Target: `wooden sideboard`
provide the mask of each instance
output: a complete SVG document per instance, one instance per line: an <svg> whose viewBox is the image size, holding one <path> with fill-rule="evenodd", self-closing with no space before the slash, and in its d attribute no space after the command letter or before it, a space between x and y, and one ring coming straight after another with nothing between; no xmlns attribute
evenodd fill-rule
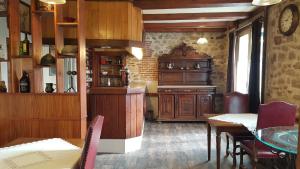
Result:
<svg viewBox="0 0 300 169"><path fill-rule="evenodd" d="M204 121L203 114L207 114L214 113L214 96L216 92L216 86L212 86L210 78L212 58L204 53L197 53L195 49L183 43L171 51L170 54L165 54L159 58L159 68L158 66L159 77L158 81L159 109L158 121Z"/></svg>
<svg viewBox="0 0 300 169"><path fill-rule="evenodd" d="M209 114L214 113L214 95L216 91L216 86L158 86L159 100L159 116L158 121L204 121L203 114Z"/></svg>

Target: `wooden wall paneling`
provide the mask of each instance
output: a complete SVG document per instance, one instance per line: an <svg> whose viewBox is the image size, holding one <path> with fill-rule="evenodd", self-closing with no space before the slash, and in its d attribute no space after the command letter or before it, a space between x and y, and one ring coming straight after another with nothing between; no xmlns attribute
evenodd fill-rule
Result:
<svg viewBox="0 0 300 169"><path fill-rule="evenodd" d="M55 32L54 15L50 14L52 15L48 14L50 15L43 15L42 18L42 37L45 38L54 38L55 34L54 32Z"/></svg>
<svg viewBox="0 0 300 169"><path fill-rule="evenodd" d="M98 5L96 4L99 2L91 1L93 2L88 2L89 6L88 4L89 9L86 12L86 18L91 18L95 17L98 18L99 22L96 22L90 19L86 19L86 23L88 27L92 27L97 29L94 30L98 30L100 31L87 31L86 34L87 37L101 37L102 32L100 30L100 21L102 25L102 19L100 17L100 10ZM102 11L101 12L102 14Z"/></svg>
<svg viewBox="0 0 300 169"><path fill-rule="evenodd" d="M128 104L126 102L127 99L125 98L128 96L120 96L119 94L118 99L118 123L120 138L127 138L127 130L126 126L127 122L126 120L127 106Z"/></svg>
<svg viewBox="0 0 300 169"><path fill-rule="evenodd" d="M1 147L7 143L13 140L14 138L15 140L15 136L13 132L14 126L14 124L12 120L10 119L0 119L0 128L1 132L0 137L0 147Z"/></svg>
<svg viewBox="0 0 300 169"><path fill-rule="evenodd" d="M8 3L8 17L9 37L9 47L8 52L9 54L8 59L14 58L19 56L20 35L20 19L19 10L14 9L17 7L19 7L19 0L9 0ZM10 78L9 81L10 87L8 88L12 91L9 92L16 92L17 90L16 86L18 85L16 82L16 78L14 74L10 74ZM10 62L10 68L12 72L13 70L12 62Z"/></svg>
<svg viewBox="0 0 300 169"><path fill-rule="evenodd" d="M87 96L86 87L86 14L86 6L85 0L77 0L77 19L78 23L77 30L78 50L77 63L77 82L78 90L80 98L79 104L80 104L80 117L81 122L80 126L81 138L85 138L87 127L86 128L87 108L87 101L86 94Z"/></svg>
<svg viewBox="0 0 300 169"><path fill-rule="evenodd" d="M137 109L137 113L136 118L137 119L136 124L136 136L141 136L143 127L144 117L144 103L145 105L144 98L144 94L136 94L137 96L136 105Z"/></svg>
<svg viewBox="0 0 300 169"><path fill-rule="evenodd" d="M42 81L43 77L43 73L41 68L36 68L37 66L40 62L42 55L42 23L41 25L42 20L42 16L36 12L37 7L36 6L36 2L35 0L31 0L31 28L35 29L31 31L32 40L32 44L33 56L32 54L33 60L33 68L34 66L33 75L33 82L32 84L33 88L33 92L38 93L44 92L43 87Z"/></svg>
<svg viewBox="0 0 300 169"><path fill-rule="evenodd" d="M54 31L55 39L56 55L55 53L56 58L59 58L59 54L63 48L64 46L64 37L63 28L55 24L63 20L63 6L61 5L55 5L54 18L54 23L55 27ZM63 77L64 67L64 63L63 59L57 59L56 62L56 89L58 93L63 93L64 91L64 82Z"/></svg>
<svg viewBox="0 0 300 169"><path fill-rule="evenodd" d="M64 91L64 59L57 58L56 61L56 89L58 93L64 93L65 89Z"/></svg>
<svg viewBox="0 0 300 169"><path fill-rule="evenodd" d="M90 18L91 22L93 22L99 23L98 30L98 31L96 30L98 29L94 30L87 29L86 28L87 32L99 32L98 36L94 37L89 37L91 36L87 35L87 38L96 39L100 38L101 39L107 39L107 28L108 18L107 14L109 11L108 7L107 9L108 4L104 2L99 2L101 4L98 4L98 2L94 2L96 4L92 4L96 6L97 6L97 10L99 11L98 16L99 14L99 19L95 20L91 18L94 18L92 17ZM98 20L98 22L96 21Z"/></svg>
<svg viewBox="0 0 300 169"><path fill-rule="evenodd" d="M126 138L130 138L131 136L131 123L132 125L131 120L131 96L127 95L125 96L126 98L126 119L125 117L126 121Z"/></svg>
<svg viewBox="0 0 300 169"><path fill-rule="evenodd" d="M37 118L36 120L32 119L31 120L27 119L14 119L13 122L14 123L13 127L14 131L13 130L14 138L19 138L23 137L24 138L35 138L39 137L39 121Z"/></svg>
<svg viewBox="0 0 300 169"><path fill-rule="evenodd" d="M45 94L43 95L36 95L35 97L34 110L35 114L39 114L39 119L42 119L47 120L45 119L54 120L76 120L81 119L80 114L80 103L79 105L80 100L78 95L74 94L74 95L67 94L53 95L49 94Z"/></svg>
<svg viewBox="0 0 300 169"><path fill-rule="evenodd" d="M136 134L137 128L136 130L137 124L136 126L137 122L137 96L135 95L131 95L131 101L130 99L131 109L130 113L131 121L131 137L136 136Z"/></svg>

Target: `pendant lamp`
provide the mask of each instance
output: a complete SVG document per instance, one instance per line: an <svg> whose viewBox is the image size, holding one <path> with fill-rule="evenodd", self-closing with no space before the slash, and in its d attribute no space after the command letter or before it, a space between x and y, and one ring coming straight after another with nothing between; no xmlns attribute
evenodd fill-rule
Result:
<svg viewBox="0 0 300 169"><path fill-rule="evenodd" d="M65 4L66 2L66 0L39 0L42 2L50 4Z"/></svg>
<svg viewBox="0 0 300 169"><path fill-rule="evenodd" d="M281 2L283 0L253 0L252 3L253 5L258 6L264 6L273 5Z"/></svg>

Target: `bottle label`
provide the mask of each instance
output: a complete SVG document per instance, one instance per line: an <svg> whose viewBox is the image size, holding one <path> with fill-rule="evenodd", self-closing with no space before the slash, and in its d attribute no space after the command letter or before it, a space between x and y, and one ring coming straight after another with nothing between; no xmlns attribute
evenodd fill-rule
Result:
<svg viewBox="0 0 300 169"><path fill-rule="evenodd" d="M27 44L25 43L23 43L23 53L27 53Z"/></svg>

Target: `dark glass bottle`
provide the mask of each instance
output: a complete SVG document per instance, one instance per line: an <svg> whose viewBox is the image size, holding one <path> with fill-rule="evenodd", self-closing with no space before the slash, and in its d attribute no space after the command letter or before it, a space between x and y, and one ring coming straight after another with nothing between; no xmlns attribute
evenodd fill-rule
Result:
<svg viewBox="0 0 300 169"><path fill-rule="evenodd" d="M25 33L25 38L22 42L22 55L29 55L29 43L30 43L27 36L27 33Z"/></svg>
<svg viewBox="0 0 300 169"><path fill-rule="evenodd" d="M23 74L20 80L19 86L21 94L22 93L29 93L30 91L30 85L29 74L25 71L23 71Z"/></svg>

